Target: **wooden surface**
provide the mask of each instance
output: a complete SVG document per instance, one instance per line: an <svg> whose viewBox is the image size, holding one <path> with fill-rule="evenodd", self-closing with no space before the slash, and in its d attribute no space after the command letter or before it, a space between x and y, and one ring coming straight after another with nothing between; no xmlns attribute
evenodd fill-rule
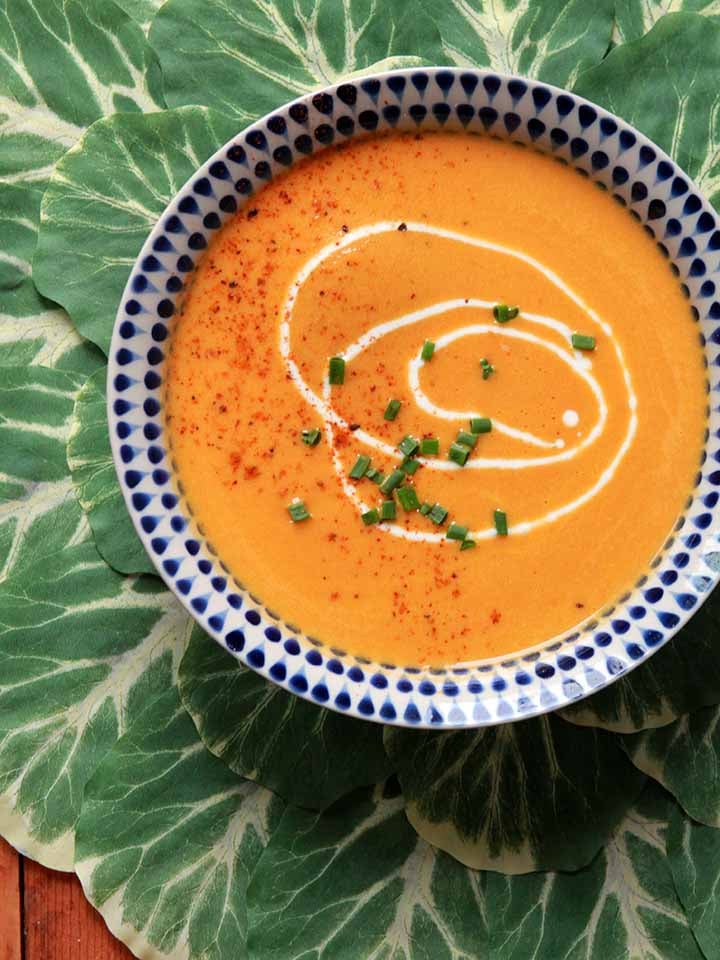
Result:
<svg viewBox="0 0 720 960"><path fill-rule="evenodd" d="M132 954L109 933L103 921L86 900L78 880L73 874L50 871L20 856L0 838L0 960L131 960Z"/></svg>

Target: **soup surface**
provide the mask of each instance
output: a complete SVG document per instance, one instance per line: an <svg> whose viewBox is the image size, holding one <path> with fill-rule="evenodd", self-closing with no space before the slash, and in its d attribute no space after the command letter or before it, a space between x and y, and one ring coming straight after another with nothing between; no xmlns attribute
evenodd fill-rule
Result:
<svg viewBox="0 0 720 960"><path fill-rule="evenodd" d="M676 280L652 240L617 202L570 169L537 152L484 137L441 133L425 135L396 134L348 143L305 161L268 185L219 232L195 274L173 328L166 391L169 439L188 500L211 543L239 581L279 617L331 646L392 663L437 665L507 654L547 640L610 604L644 572L681 513L698 466L705 422L705 381L698 331ZM520 307L515 317L494 316L497 304Z"/></svg>

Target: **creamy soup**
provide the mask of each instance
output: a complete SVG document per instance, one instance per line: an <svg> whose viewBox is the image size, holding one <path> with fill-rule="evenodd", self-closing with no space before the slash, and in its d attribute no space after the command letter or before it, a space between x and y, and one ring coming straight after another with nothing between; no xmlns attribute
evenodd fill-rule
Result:
<svg viewBox="0 0 720 960"><path fill-rule="evenodd" d="M507 654L550 639L612 603L646 571L682 511L699 464L706 414L705 378L697 328L676 279L654 243L621 205L573 170L535 151L483 137L438 132L430 135L397 134L352 142L301 163L263 189L219 232L196 272L172 332L166 389L169 440L188 501L206 535L237 579L278 617L331 646L386 662L437 665Z"/></svg>

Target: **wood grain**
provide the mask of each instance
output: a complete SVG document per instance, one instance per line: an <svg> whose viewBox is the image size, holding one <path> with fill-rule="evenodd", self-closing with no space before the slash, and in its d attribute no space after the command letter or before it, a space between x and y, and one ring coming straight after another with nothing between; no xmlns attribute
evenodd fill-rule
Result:
<svg viewBox="0 0 720 960"><path fill-rule="evenodd" d="M132 960L132 954L110 934L101 917L85 899L81 886L75 875L50 871L31 861L24 860L24 960Z"/></svg>
<svg viewBox="0 0 720 960"><path fill-rule="evenodd" d="M0 837L0 960L22 960L22 919L21 900L22 874L21 859L13 848Z"/></svg>

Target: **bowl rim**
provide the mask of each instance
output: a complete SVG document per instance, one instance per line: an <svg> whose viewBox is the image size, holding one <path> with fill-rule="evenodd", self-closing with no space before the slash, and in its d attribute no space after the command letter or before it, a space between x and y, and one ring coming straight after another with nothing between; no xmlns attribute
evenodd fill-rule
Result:
<svg viewBox="0 0 720 960"><path fill-rule="evenodd" d="M204 225L209 212L219 211L220 223L235 215L231 204L218 209L218 192L233 198L238 209L288 164L277 151L290 144L289 129L315 154L330 145L316 134L325 125L335 143L386 128L441 130L450 116L446 129L501 136L561 158L603 185L646 226L663 249L685 291L698 325L708 373L707 395L720 384L712 380L709 344L720 341L720 303L700 291L715 274L720 282L718 221L714 210L688 176L659 147L625 121L580 96L541 81L484 69L438 66L366 72L303 95L275 109L237 134L197 169L167 205L145 241L130 272L115 318L107 369L107 412L113 460L124 499L135 529L161 578L200 626L237 659L279 686L320 706L381 724L434 729L476 728L529 718L562 708L599 691L644 662L682 628L720 579L717 500L720 475L707 462L720 459L720 451L711 449L720 421L708 403L708 427L695 487L675 528L648 568L621 597L562 634L511 654L439 668L378 663L316 641L278 618L232 576L208 542L186 503L163 439L162 404L158 401L167 325L183 287L165 295L151 282L139 293L139 278L155 273L177 277L184 258L188 277L218 225ZM335 105L354 124L348 136L333 124ZM407 89L424 112L419 121L402 102ZM391 125L382 111L396 105L400 114ZM462 105L473 110L467 122L459 118ZM689 238L694 251L687 255L679 246ZM692 236L709 240L701 252ZM168 235L173 218L183 229ZM388 95L383 109L379 106L381 89ZM661 240L654 231L665 224ZM316 123L314 144L310 117Z"/></svg>

